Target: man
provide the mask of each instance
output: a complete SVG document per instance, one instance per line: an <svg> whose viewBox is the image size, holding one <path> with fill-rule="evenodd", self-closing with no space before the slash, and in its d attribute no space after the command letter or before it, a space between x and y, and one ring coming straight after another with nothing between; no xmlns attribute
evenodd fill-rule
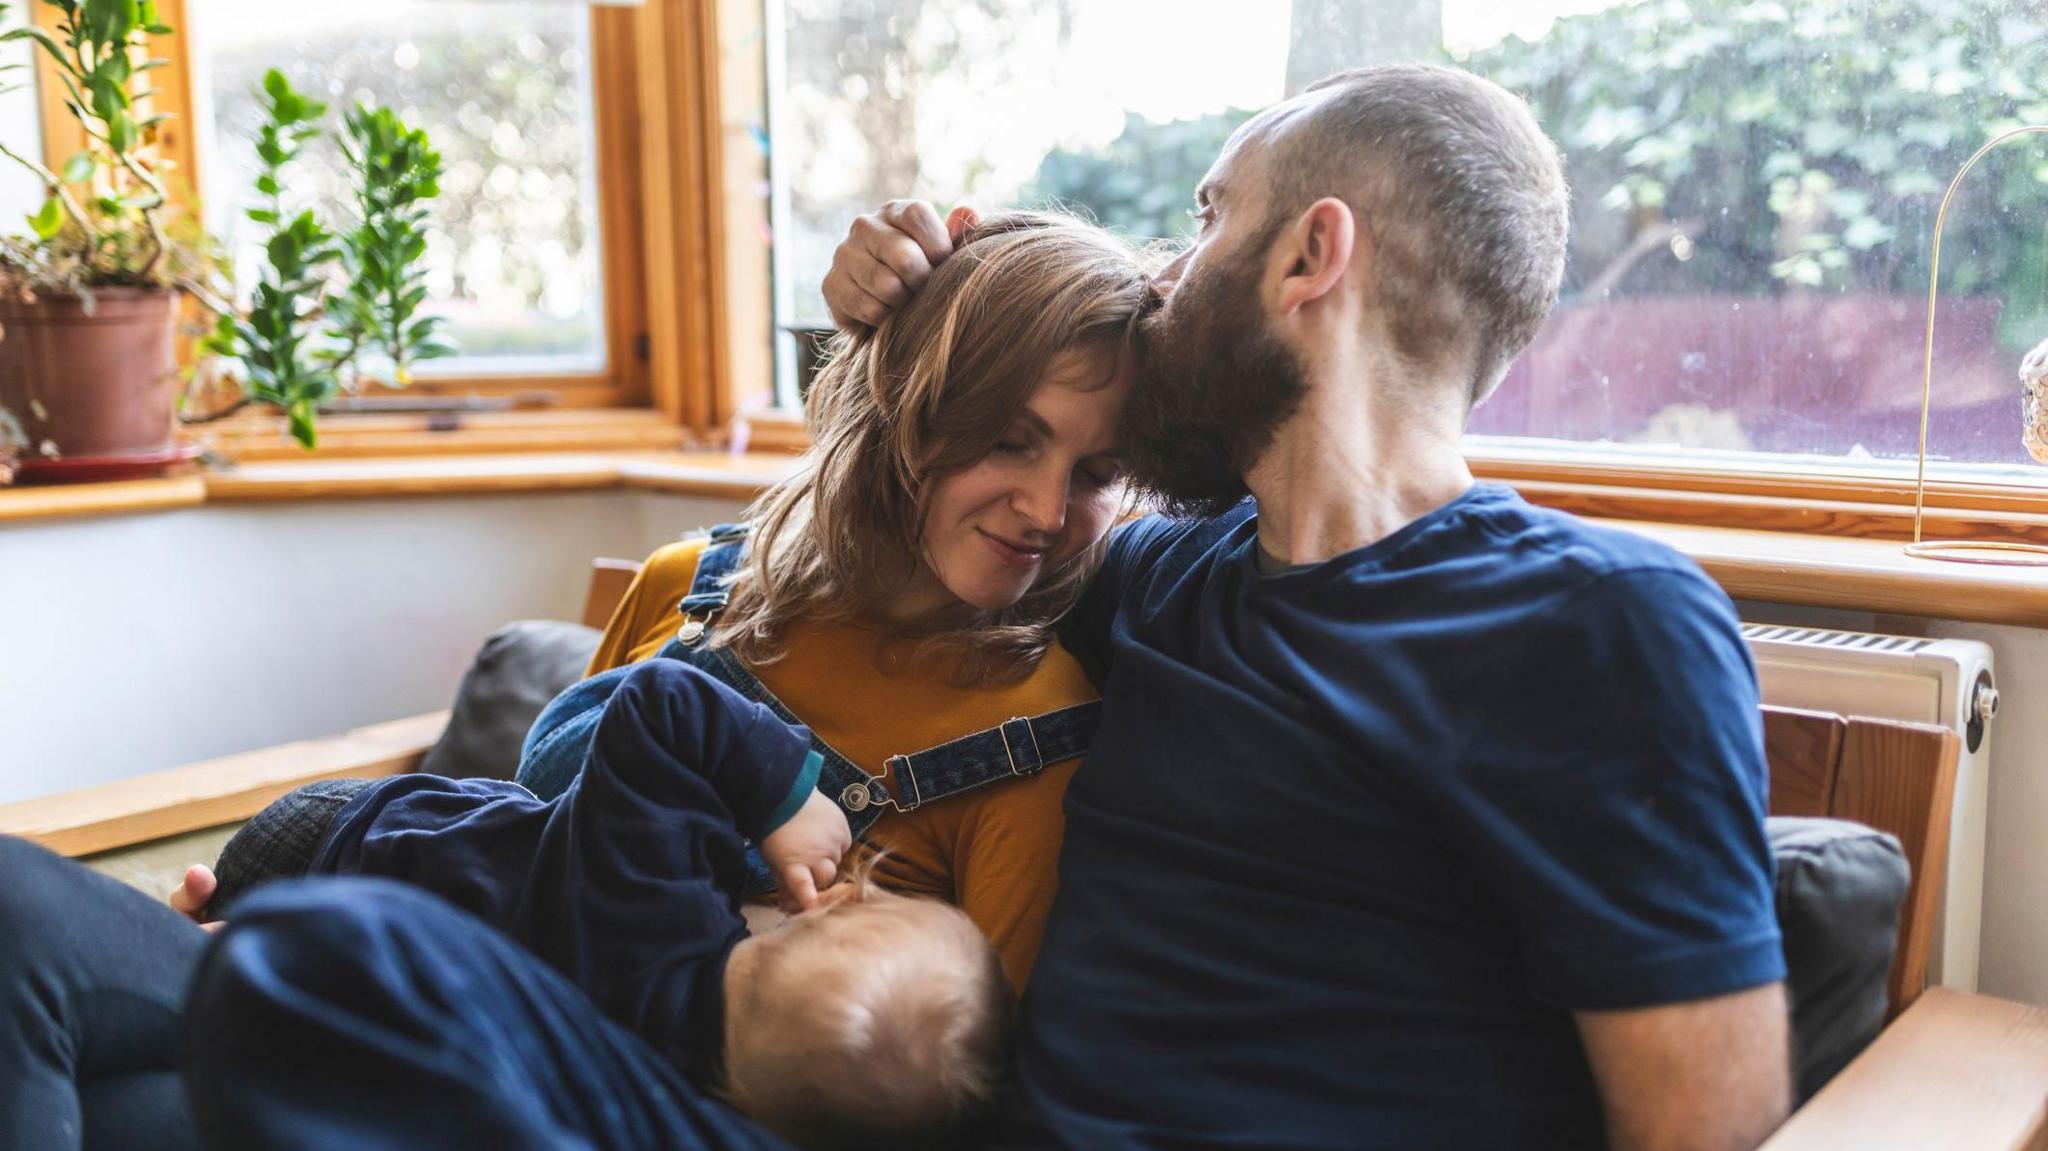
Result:
<svg viewBox="0 0 2048 1151"><path fill-rule="evenodd" d="M1654 544L1530 507L1507 489L1474 484L1458 447L1466 415L1497 383L1553 306L1564 260L1568 202L1555 151L1518 99L1450 68L1388 67L1338 75L1256 117L1235 134L1196 192L1198 238L1162 275L1168 300L1147 331L1151 359L1127 417L1136 476L1195 521L1145 520L1123 531L1066 640L1103 680L1103 729L1069 794L1061 889L1024 1014L1015 1120L1026 1143L1077 1147L1753 1147L1784 1118L1789 1092L1786 1010L1763 824L1766 784L1753 671L1728 601L1691 563ZM880 323L951 249L947 229L927 205L898 202L856 223L824 286L841 323Z"/></svg>

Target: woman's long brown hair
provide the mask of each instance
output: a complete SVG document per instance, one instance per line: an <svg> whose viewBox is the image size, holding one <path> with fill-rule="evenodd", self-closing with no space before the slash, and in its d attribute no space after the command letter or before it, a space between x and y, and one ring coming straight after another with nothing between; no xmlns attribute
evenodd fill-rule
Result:
<svg viewBox="0 0 2048 1151"><path fill-rule="evenodd" d="M1107 366L1137 352L1136 323L1149 306L1148 258L1103 230L1059 213L1014 212L988 218L964 237L912 300L867 335L841 335L809 393L806 420L813 441L796 474L764 494L747 512L755 527L748 560L734 576L731 599L712 640L755 666L779 659L791 627L801 623L881 619L886 605L914 578L925 557L921 538L933 483L982 459L1009 428L1056 356L1069 348L1097 351ZM1019 679L1033 669L1051 642L1053 625L1073 604L1103 554L1099 541L1042 579L1015 606L990 613L962 603L886 629L885 649L910 639L912 659L946 654L950 679L979 685ZM1117 369L1105 368L1105 387Z"/></svg>

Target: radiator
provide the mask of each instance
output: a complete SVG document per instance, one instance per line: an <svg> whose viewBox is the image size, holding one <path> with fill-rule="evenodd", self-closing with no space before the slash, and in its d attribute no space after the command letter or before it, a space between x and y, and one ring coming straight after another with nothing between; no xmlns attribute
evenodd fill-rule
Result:
<svg viewBox="0 0 2048 1151"><path fill-rule="evenodd" d="M1970 992L1977 986L1983 884L1989 745L1987 727L1997 708L1990 647L1978 641L1893 636L1774 625L1744 624L1743 631L1757 659L1763 702L1771 705L1939 725L1955 731L1961 744L1955 792L1946 886L1930 955L1929 982Z"/></svg>

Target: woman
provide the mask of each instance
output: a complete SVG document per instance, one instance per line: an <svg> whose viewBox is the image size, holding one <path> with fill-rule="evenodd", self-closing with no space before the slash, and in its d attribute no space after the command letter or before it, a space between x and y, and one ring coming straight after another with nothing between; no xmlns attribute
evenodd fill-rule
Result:
<svg viewBox="0 0 2048 1151"><path fill-rule="evenodd" d="M591 667L597 674L657 655L687 658L811 728L829 759L821 790L839 801L869 849L884 852L876 874L885 885L956 901L995 943L1015 986L1027 980L1053 893L1063 791L1092 727L1094 690L1051 630L1079 593L1123 504L1113 427L1133 369L1132 325L1147 297L1133 257L1098 231L1053 217L1021 213L983 223L932 277L938 300L919 299L868 341L850 346L821 373L809 400L814 445L799 471L752 508L752 532L724 531L656 551L617 608ZM561 791L580 764L591 725L616 675L599 675L552 704L530 736L518 779L544 798ZM988 752L977 760L964 749L978 739Z"/></svg>
<svg viewBox="0 0 2048 1151"><path fill-rule="evenodd" d="M1079 594L1123 505L1114 428L1134 369L1136 323L1151 297L1139 259L1107 235L1063 217L1025 213L990 219L971 231L914 302L870 337L847 346L815 383L808 413L815 442L797 475L761 499L743 554L730 534L656 552L614 617L594 665L601 669L671 650L761 689L806 725L867 784L831 793L865 829L866 845L887 850L883 881L954 899L993 937L1015 982L1027 975L1054 887L1060 796L1077 760L1056 745L1082 741L1093 688L1053 637L1054 624ZM132 891L16 841L0 841L0 1146L25 1148L189 1145L191 1133L177 1085L177 1019L185 984L205 937L178 915ZM266 835L305 858L344 799L329 787L266 811L223 854L223 896L243 854L264 855ZM915 789L922 765L937 764L941 783L963 762L945 747L965 736L1003 747L1020 777L927 802ZM536 785L562 787L581 709L566 705L544 717L523 773ZM698 578L713 555L735 578Z"/></svg>

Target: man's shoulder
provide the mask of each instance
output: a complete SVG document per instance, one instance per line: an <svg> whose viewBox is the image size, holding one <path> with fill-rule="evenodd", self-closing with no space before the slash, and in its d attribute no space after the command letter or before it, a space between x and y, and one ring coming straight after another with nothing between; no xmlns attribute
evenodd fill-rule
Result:
<svg viewBox="0 0 2048 1151"><path fill-rule="evenodd" d="M1557 683L1588 677L1601 681L1604 690L1640 691L1642 684L1614 674L1620 667L1656 668L1659 676L1672 679L1728 674L1747 681L1751 676L1734 603L1690 557L1648 536L1528 504L1514 496L1518 508L1501 510L1489 531L1504 562L1497 565L1503 590L1486 613L1505 622L1530 658L1547 659L1542 653L1577 652L1592 658L1546 664L1545 675ZM1523 605L1520 611L1495 612L1496 604L1511 601ZM1667 658L1674 649L1688 652L1686 661Z"/></svg>
<svg viewBox="0 0 2048 1151"><path fill-rule="evenodd" d="M1205 518L1172 517L1156 513L1140 517L1118 528L1112 539L1107 563L1124 579L1160 571L1177 572L1189 568L1214 555L1220 545L1235 540L1243 527L1256 516L1256 504L1248 498L1217 516Z"/></svg>
<svg viewBox="0 0 2048 1151"><path fill-rule="evenodd" d="M1713 587L1712 582L1692 559L1668 545L1637 532L1592 522L1566 512L1531 504L1504 487L1474 510L1491 548L1504 557L1512 557L1513 566L1532 580L1555 584L1558 591L1572 592L1597 588L1620 595L1632 594L1635 588L1660 585L1668 579Z"/></svg>

